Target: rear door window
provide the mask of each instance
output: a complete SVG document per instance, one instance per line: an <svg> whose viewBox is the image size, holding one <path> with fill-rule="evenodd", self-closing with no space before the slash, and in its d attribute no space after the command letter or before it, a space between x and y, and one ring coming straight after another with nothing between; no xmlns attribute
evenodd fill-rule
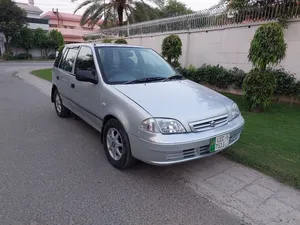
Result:
<svg viewBox="0 0 300 225"><path fill-rule="evenodd" d="M65 47L60 53L59 51L59 53L56 59L55 58L54 66L57 67L58 67L61 60L61 57L62 59L65 53L66 49Z"/></svg>
<svg viewBox="0 0 300 225"><path fill-rule="evenodd" d="M60 68L66 71L67 72L72 73L74 64L75 62L76 57L78 50L78 48L69 48L66 52L65 56L62 61L60 65Z"/></svg>

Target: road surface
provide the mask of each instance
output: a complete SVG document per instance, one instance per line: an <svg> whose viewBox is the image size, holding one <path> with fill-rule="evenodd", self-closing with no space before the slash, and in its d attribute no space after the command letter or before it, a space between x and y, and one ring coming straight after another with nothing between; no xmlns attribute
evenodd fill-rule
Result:
<svg viewBox="0 0 300 225"><path fill-rule="evenodd" d="M167 167L156 167L140 163L129 170L119 171L111 166L107 161L101 144L99 133L82 121L73 118L63 119L58 118L48 96L42 93L38 89L19 78L15 75L26 68L51 67L51 63L0 63L0 224L7 225L96 225L182 225L240 225L245 223L233 215L229 214L222 209L191 189L175 174L170 173Z"/></svg>

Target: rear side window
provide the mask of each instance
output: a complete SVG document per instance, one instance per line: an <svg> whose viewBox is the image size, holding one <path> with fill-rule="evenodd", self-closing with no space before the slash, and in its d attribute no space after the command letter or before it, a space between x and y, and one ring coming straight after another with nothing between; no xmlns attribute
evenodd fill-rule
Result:
<svg viewBox="0 0 300 225"><path fill-rule="evenodd" d="M60 65L60 68L66 71L67 72L71 73L74 65L75 60L78 50L78 48L71 48L69 49L68 49Z"/></svg>
<svg viewBox="0 0 300 225"><path fill-rule="evenodd" d="M89 71L97 69L95 67L94 59L92 51L92 49L88 47L84 46L82 46L79 52L78 56L76 60L76 63L75 70L89 70Z"/></svg>
<svg viewBox="0 0 300 225"><path fill-rule="evenodd" d="M59 52L58 56L55 61L54 64L55 67L58 67L62 57L64 54L66 50L66 48L64 48L63 51Z"/></svg>

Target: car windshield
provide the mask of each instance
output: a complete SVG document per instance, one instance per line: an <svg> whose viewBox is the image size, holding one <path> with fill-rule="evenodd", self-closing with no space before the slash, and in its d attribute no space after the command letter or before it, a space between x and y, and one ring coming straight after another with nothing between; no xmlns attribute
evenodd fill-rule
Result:
<svg viewBox="0 0 300 225"><path fill-rule="evenodd" d="M159 82L165 80L172 80L167 78L175 78L179 76L173 76L179 73L167 63L161 56L151 49L134 47L102 46L100 47L96 47L96 52L99 63L102 71L103 77L106 82L110 84L131 84L138 83L155 82Z"/></svg>

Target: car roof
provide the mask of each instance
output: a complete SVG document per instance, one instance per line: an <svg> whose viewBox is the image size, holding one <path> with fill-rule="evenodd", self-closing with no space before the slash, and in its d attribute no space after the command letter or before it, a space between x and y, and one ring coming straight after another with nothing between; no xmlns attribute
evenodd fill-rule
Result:
<svg viewBox="0 0 300 225"><path fill-rule="evenodd" d="M144 48L146 47L133 45L124 44L120 44L106 43L95 43L97 42L89 43L84 42L82 43L67 44L64 46L69 47L85 46L96 47L120 47L137 48Z"/></svg>

